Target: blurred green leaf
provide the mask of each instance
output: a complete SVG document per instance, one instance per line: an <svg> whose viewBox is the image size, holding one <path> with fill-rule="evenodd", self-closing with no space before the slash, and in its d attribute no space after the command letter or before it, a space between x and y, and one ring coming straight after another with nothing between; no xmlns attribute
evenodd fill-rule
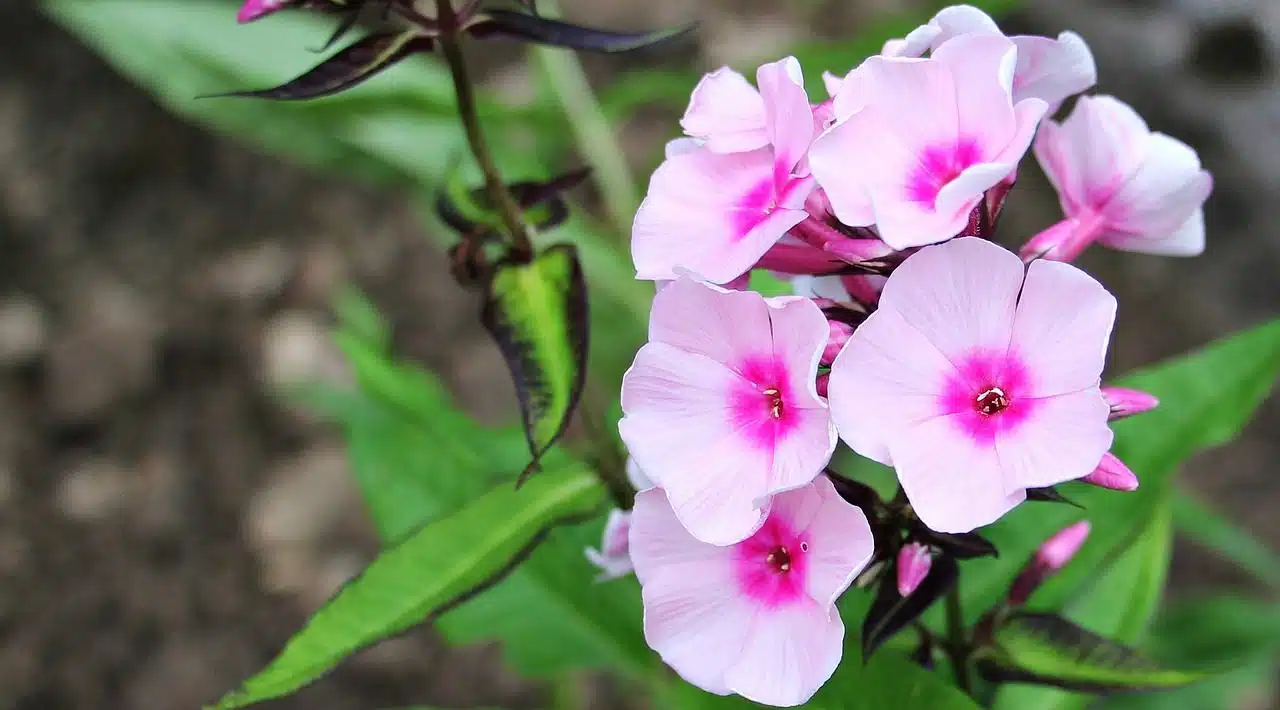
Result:
<svg viewBox="0 0 1280 710"><path fill-rule="evenodd" d="M1132 645L1140 638L1156 609L1164 587L1172 546L1171 508L1167 496L1150 517L1142 522L1141 534L1098 576L1098 567L1086 569L1093 582L1066 606L1066 616L1086 629L1117 644ZM1095 685L1104 688L1110 685L1155 688L1175 687L1198 679L1200 675L1186 671L1175 671L1136 661L1131 666L1121 662L1124 653L1117 647L1110 656L1104 644L1098 648L1098 657L1081 659L1086 662L1076 670L1073 687ZM1082 710L1091 700L1090 696L1046 688L1013 685L1002 688L997 697L996 710ZM1063 571L1071 570L1082 563L1074 559ZM1072 670L1059 663L1057 673L1066 673ZM1122 677L1132 672L1128 680Z"/></svg>
<svg viewBox="0 0 1280 710"><path fill-rule="evenodd" d="M468 32L478 38L504 38L575 50L609 53L629 52L672 41L688 34L694 29L694 25L646 32L628 33L609 31L585 27L533 14L496 9L482 12L468 28Z"/></svg>
<svg viewBox="0 0 1280 710"><path fill-rule="evenodd" d="M1251 534L1226 517L1195 498L1189 492L1179 490L1174 500L1174 521L1178 532L1200 545L1218 554L1276 588L1280 586L1280 556Z"/></svg>
<svg viewBox="0 0 1280 710"><path fill-rule="evenodd" d="M262 21L243 26L236 23L234 6L221 0L185 0L176 3L151 0L46 0L43 6L54 19L173 111L302 162L388 183L434 183L465 144L448 71L432 58L413 57L380 74L375 80L335 96L311 102L264 102L196 97L254 86L271 86L304 72L316 61L309 49L320 45L332 31L334 19L307 12L280 13ZM485 120L504 119L548 126L559 117L547 103L528 109L507 108L482 97L480 109Z"/></svg>
<svg viewBox="0 0 1280 710"><path fill-rule="evenodd" d="M485 288L485 303L482 322L501 349L515 383L532 460L521 474L521 481L538 469L541 457L562 434L577 404L585 381L588 340L588 312L586 286L575 246L568 244L559 244L544 250L528 263L510 262L497 265Z"/></svg>
<svg viewBox="0 0 1280 710"><path fill-rule="evenodd" d="M1245 710L1252 709L1263 710L1280 689L1275 666L1271 661L1259 661L1223 674L1210 677L1184 688L1164 692L1145 694L1119 695L1103 699L1100 703L1095 704L1096 710Z"/></svg>
<svg viewBox="0 0 1280 710"><path fill-rule="evenodd" d="M263 670L214 706L220 710L237 708L288 694L322 676L355 651L428 620L509 572L535 546L551 526L567 518L593 513L603 502L603 487L589 470L579 466L547 472L518 491L502 485L451 516L425 526L404 541L383 551L375 560L308 621L305 627L289 641L284 650Z"/></svg>
<svg viewBox="0 0 1280 710"><path fill-rule="evenodd" d="M1273 600L1265 601L1232 596L1216 596L1181 601L1172 605L1158 616L1151 629L1145 646L1153 657L1168 663L1201 668L1221 668L1241 665L1245 660L1272 657L1280 650L1280 605Z"/></svg>
<svg viewBox="0 0 1280 710"><path fill-rule="evenodd" d="M794 290L790 283L781 279L762 269L758 269L751 272L748 286L750 290L755 291L766 297L773 297L793 294Z"/></svg>
<svg viewBox="0 0 1280 710"><path fill-rule="evenodd" d="M339 312L344 314L337 336L354 368L360 388L355 393L326 388L311 388L301 394L304 400L345 426L355 475L385 544L392 544L417 526L459 509L496 482L514 487L514 475L527 463L527 444L519 428L490 429L477 425L455 406L434 376L413 366L395 361L386 349L386 328L368 303L355 293L340 301ZM593 583L598 571L586 560L582 549L599 545L603 519L586 524L556 528L523 564L496 586L441 617L436 625L454 644L498 640L511 664L526 675L545 676L576 668L610 667L622 674L641 679L657 661L643 641L638 583L632 577L600 585ZM579 465L565 452L552 448L543 463L550 469Z"/></svg>

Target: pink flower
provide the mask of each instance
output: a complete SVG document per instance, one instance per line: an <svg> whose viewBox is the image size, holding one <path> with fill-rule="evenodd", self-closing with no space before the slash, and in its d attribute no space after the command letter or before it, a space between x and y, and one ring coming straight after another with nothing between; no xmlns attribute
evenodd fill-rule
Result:
<svg viewBox="0 0 1280 710"><path fill-rule="evenodd" d="M791 280L796 295L812 298L825 298L844 306L860 310L877 304L882 290L887 278L882 276L857 274L841 276L798 276Z"/></svg>
<svg viewBox="0 0 1280 710"><path fill-rule="evenodd" d="M928 575L932 564L932 552L927 546L917 543L910 543L901 547L896 564L896 577L897 589L900 596L906 597L915 591Z"/></svg>
<svg viewBox="0 0 1280 710"><path fill-rule="evenodd" d="M1090 532L1090 523L1086 520L1071 525L1056 533L1043 543L1013 582L1008 596L1011 603L1017 605L1025 603L1033 592L1050 576L1065 566L1075 555L1084 544Z"/></svg>
<svg viewBox="0 0 1280 710"><path fill-rule="evenodd" d="M630 574L634 570L629 553L629 533L631 513L615 509L610 512L603 533L600 549L588 548L584 551L587 559L602 572L596 582L604 582Z"/></svg>
<svg viewBox="0 0 1280 710"><path fill-rule="evenodd" d="M642 347L623 381L620 433L635 461L657 486L664 489L677 515L695 538L715 545L733 544L750 536L764 522L773 495L808 484L824 470L838 440L825 402L815 392L817 367L828 338L828 323L815 303L795 296L766 299L754 292L729 292L683 277L663 289L654 299L648 343Z"/></svg>
<svg viewBox="0 0 1280 710"><path fill-rule="evenodd" d="M839 221L852 226L876 225L882 240L897 250L954 238L968 223L970 214L983 200L984 193L1010 175L1028 148L1036 128L1047 107L1043 100L1031 98L1014 103L1011 97L1012 75L1017 53L1011 41L1001 36L969 35L945 43L928 59L870 58L847 78L835 102L839 116L846 91L858 95L855 111L816 140L810 152L810 164Z"/></svg>
<svg viewBox="0 0 1280 710"><path fill-rule="evenodd" d="M1029 98L1040 98L1054 108L1067 98L1084 91L1096 83L1096 65L1088 46L1078 34L1064 31L1056 39L1039 36L1015 36L1010 38L1017 48L1017 60L1012 83L1014 102ZM946 7L926 24L912 31L906 38L887 41L882 52L885 56L920 57L930 50L937 51L941 45L955 37L975 34L1004 36L992 18L980 9L966 5Z"/></svg>
<svg viewBox="0 0 1280 710"><path fill-rule="evenodd" d="M1202 167L1194 149L1164 134L1151 132L1140 116L1125 104L1109 96L1083 96L1063 124L1046 122L1036 140L1035 155L1057 191L1067 219L1033 239L1022 251L1024 258L1042 257L1070 261L1095 240L1117 249L1162 255L1193 256L1203 252L1205 237L1202 205L1212 190L1212 177Z"/></svg>
<svg viewBox="0 0 1280 710"><path fill-rule="evenodd" d="M246 0L237 14L237 22L242 24L250 22L282 9L288 0Z"/></svg>
<svg viewBox="0 0 1280 710"><path fill-rule="evenodd" d="M686 143L668 152L668 157L651 178L649 191L635 218L631 248L639 279L672 279L681 267L715 283L726 283L748 271L787 231L806 218L805 201L815 186L804 160L815 130L813 112L804 89L798 63L793 57L760 67L758 74L767 145L743 152L722 153L712 148L751 146L759 136L724 116L718 124L713 116L732 111L716 109L714 101L704 111L703 104L722 94L736 92L736 80L718 72L705 80L696 93L684 123L706 136L708 144L692 150ZM714 130L718 125L726 128L721 134Z"/></svg>
<svg viewBox="0 0 1280 710"><path fill-rule="evenodd" d="M856 452L896 468L899 480L918 517L934 531L960 533L991 523L1025 499L1025 488L1050 486L1091 473L1110 446L1109 408L1100 391L1100 376L1117 306L1114 297L1083 271L1059 262L1037 261L1025 269L1016 256L994 244L977 238L963 238L922 250L906 259L888 279L877 310L857 329L833 365L829 388L832 412L842 438Z"/></svg>
<svg viewBox="0 0 1280 710"><path fill-rule="evenodd" d="M731 547L710 546L691 537L677 518L662 491L657 489L638 494L633 515L630 546L644 601L644 629L647 642L683 678L706 691L722 695L735 693L756 702L778 706L802 705L832 675L842 655L844 628L834 602L873 557L873 538L863 511L841 500L825 476L800 489L778 495L765 524L749 538Z"/></svg>

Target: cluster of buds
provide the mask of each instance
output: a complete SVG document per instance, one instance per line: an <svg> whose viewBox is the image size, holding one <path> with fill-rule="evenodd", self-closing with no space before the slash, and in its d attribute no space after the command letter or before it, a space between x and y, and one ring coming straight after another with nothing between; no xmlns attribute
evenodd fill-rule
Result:
<svg viewBox="0 0 1280 710"><path fill-rule="evenodd" d="M1212 184L1191 147L1149 129L1132 110L1111 97L1082 96L1060 124L1049 116L1096 81L1093 57L1079 35L1007 37L978 9L957 5L839 78L827 74L828 99L811 104L793 57L758 68L756 86L727 68L709 74L697 85L681 124L687 136L671 142L635 221L631 250L639 278L657 281L648 338L623 381L621 437L646 477L631 513L614 518L604 552L593 552L611 574L633 566L643 589L646 640L678 674L703 689L779 706L802 704L831 676L842 654L844 630L835 601L869 566L893 575L893 593L909 597L939 570L934 555L986 525L1064 481L1082 481L1117 490L1134 490L1138 480L1111 451L1110 421L1155 407L1149 394L1100 386L1117 301L1102 284L1069 262L1091 244L1155 254L1194 255L1204 248L1203 204ZM1065 218L1012 253L990 238L1026 153L1033 151L1059 194ZM838 443L896 470L902 501L871 505L845 493L852 483L827 468ZM797 295L771 298L743 289L754 268L792 280ZM1014 587L1022 597L1063 560L1053 550Z"/></svg>

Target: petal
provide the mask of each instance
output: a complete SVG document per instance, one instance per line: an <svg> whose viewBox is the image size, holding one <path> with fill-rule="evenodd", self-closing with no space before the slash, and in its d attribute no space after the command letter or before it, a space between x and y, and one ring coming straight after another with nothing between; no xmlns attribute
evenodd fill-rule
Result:
<svg viewBox="0 0 1280 710"><path fill-rule="evenodd" d="M1205 244L1205 229L1203 208L1197 208L1184 224L1166 236L1153 238L1120 233L1105 233L1099 240L1114 248L1134 252L1166 256L1196 256L1204 252Z"/></svg>
<svg viewBox="0 0 1280 710"><path fill-rule="evenodd" d="M1041 122L1048 110L1048 105L1040 99L1030 98L1021 101L1013 107L1015 130L1004 145L1003 149L992 158L993 162L1006 163L1016 167L1031 146ZM1015 173L1011 169L1010 176Z"/></svg>
<svg viewBox="0 0 1280 710"><path fill-rule="evenodd" d="M803 211L784 209L769 210L774 194L773 158L770 150L721 155L704 148L670 157L652 175L648 194L636 215L632 240L632 252L639 279L673 279L677 268L688 269L716 283L728 282L746 272L785 232L804 218Z"/></svg>
<svg viewBox="0 0 1280 710"><path fill-rule="evenodd" d="M1020 259L1013 253L984 239L967 237L923 249L906 259L895 271L886 284L880 300L880 310L897 311L905 321L921 333L951 362L957 363L975 351L1006 352L1013 328L1015 305L1023 283L1024 268Z"/></svg>
<svg viewBox="0 0 1280 710"><path fill-rule="evenodd" d="M1043 398L1098 387L1117 308L1116 299L1099 282L1077 267L1058 261L1036 260L1030 265L1013 322L1013 334L1010 351L1016 353L1026 364L1033 396Z"/></svg>
<svg viewBox="0 0 1280 710"><path fill-rule="evenodd" d="M941 411L940 398L948 378L954 376L955 368L918 329L913 327L893 308L881 307L856 329L845 347L833 362L828 390L832 416L841 438L857 453L891 466L888 442L892 435L938 415Z"/></svg>
<svg viewBox="0 0 1280 710"><path fill-rule="evenodd" d="M643 471L633 457L628 457L625 467L626 476L630 484L638 491L643 491L654 487L654 483Z"/></svg>
<svg viewBox="0 0 1280 710"><path fill-rule="evenodd" d="M713 72L705 75L695 88L681 125L688 135L705 140L709 149L721 153L745 152L768 146L765 105L760 93L740 74L725 66Z"/></svg>
<svg viewBox="0 0 1280 710"><path fill-rule="evenodd" d="M1012 41L1000 34L971 34L946 42L933 55L935 60L944 64L951 72L957 90L952 101L956 104L960 134L977 139L990 156L1001 149L1016 129L1012 108L1011 89L1018 52Z"/></svg>
<svg viewBox="0 0 1280 710"><path fill-rule="evenodd" d="M1129 177L1103 209L1112 230L1158 238L1168 235L1183 225L1195 210L1201 207L1212 189L1212 181L1208 173L1202 169L1196 152L1184 143L1161 133L1153 133L1148 137L1145 157L1140 168Z"/></svg>
<svg viewBox="0 0 1280 710"><path fill-rule="evenodd" d="M738 368L743 361L766 358L772 354L770 338L772 311L764 298L757 293L728 291L682 276L665 288L654 298L650 316L649 337L651 342L666 344L689 353L700 354L731 369Z"/></svg>
<svg viewBox="0 0 1280 710"><path fill-rule="evenodd" d="M1011 493L1027 488L1044 487L1083 477L1093 472L1112 444L1112 433L1107 424L1109 408L1097 387L1090 389L1037 400L1030 416L1017 427L997 433L995 445L1005 478L1005 490Z"/></svg>
<svg viewBox="0 0 1280 710"><path fill-rule="evenodd" d="M965 533L993 522L1025 500L1025 491L1006 493L1001 466L994 447L977 444L965 431L960 415L949 415L930 419L900 433L891 440L889 445L899 480L913 509L924 524L935 531L949 533Z"/></svg>
<svg viewBox="0 0 1280 710"><path fill-rule="evenodd" d="M834 610L807 601L772 610L761 610L752 622L740 646L721 645L718 653L725 654L726 650L741 648L741 654L725 674L726 687L751 701L774 706L790 707L803 704L831 677L842 656L844 631L843 624Z"/></svg>
<svg viewBox="0 0 1280 710"><path fill-rule="evenodd" d="M837 431L830 413L825 407L817 408L791 408L787 415L789 423L785 434L776 439L773 452L773 467L765 495L771 495L803 486L813 481L819 476L830 461L838 441Z"/></svg>
<svg viewBox="0 0 1280 710"><path fill-rule="evenodd" d="M775 498L775 510L795 522L796 516L788 515L793 505L792 499L801 495L816 497L819 503L803 527L792 524L795 529L806 536L809 546L807 565L806 592L809 597L820 604L834 605L839 597L870 562L874 554L874 541L868 521L863 511L841 499L830 481L824 476L814 481L812 486L793 492L781 494Z"/></svg>
<svg viewBox="0 0 1280 710"><path fill-rule="evenodd" d="M1056 39L1037 36L1020 36L1012 38L1017 47L1018 56L1014 79L1014 100L1019 101L1025 98L1038 98L1055 107L1070 96L1081 93L1094 85L1097 80L1096 63L1086 43L1078 34L1069 31L1060 33Z"/></svg>
<svg viewBox="0 0 1280 710"><path fill-rule="evenodd" d="M963 230L968 221L968 214L982 201L981 189L974 191L974 182L990 182L991 174L984 170L976 174L972 173L946 194L948 210L926 205L903 197L904 190L898 186L887 188L876 186L870 192L875 215L875 225L882 240L894 248L900 250L937 243L950 239ZM936 199L940 203L944 193L940 190Z"/></svg>
<svg viewBox="0 0 1280 710"><path fill-rule="evenodd" d="M632 520L630 550L642 589L645 641L686 680L707 691L723 695L729 692L723 681L724 672L733 658L723 650L742 647L754 609L736 592L737 584L733 577L731 549L699 543L686 532L675 517L662 491L655 489L637 494Z"/></svg>
<svg viewBox="0 0 1280 710"><path fill-rule="evenodd" d="M824 70L822 74L822 78L824 86L828 94L829 98L834 98L839 92L843 82L843 78L836 75L829 71Z"/></svg>
<svg viewBox="0 0 1280 710"><path fill-rule="evenodd" d="M762 523L769 510L755 506L767 496L773 457L762 454L735 424L731 409L731 393L745 384L738 374L702 355L689 354L660 342L644 345L623 380L622 395L623 418L619 423L619 432L630 453L657 485L665 490L675 513L693 536L710 544L733 544L751 535Z"/></svg>
<svg viewBox="0 0 1280 710"><path fill-rule="evenodd" d="M929 23L940 30L933 40L932 49L936 52L940 50L942 45L953 38L965 35L1003 35L995 21L984 11L969 5L955 5L940 10Z"/></svg>
<svg viewBox="0 0 1280 710"><path fill-rule="evenodd" d="M664 158L670 158L674 156L693 152L704 145L703 141L694 138L682 137L667 142L664 147Z"/></svg>
<svg viewBox="0 0 1280 710"><path fill-rule="evenodd" d="M942 30L937 25L930 23L918 27L910 32L904 39L891 39L885 42L880 55L894 57L920 57L928 50L938 37Z"/></svg>
<svg viewBox="0 0 1280 710"><path fill-rule="evenodd" d="M800 64L794 57L787 57L782 60L761 66L758 71L757 78L765 108L767 133L775 155L775 174L784 177L791 174L804 157L813 139L814 129L813 111L804 88Z"/></svg>
<svg viewBox="0 0 1280 710"><path fill-rule="evenodd" d="M787 381L795 388L794 397L802 407L825 409L825 405L817 396L813 385L817 370L830 330L826 317L812 300L795 296L784 296L767 300L774 360L785 369Z"/></svg>
<svg viewBox="0 0 1280 710"><path fill-rule="evenodd" d="M1061 125L1047 122L1042 126L1035 147L1037 157L1046 174L1058 191L1064 209L1069 217L1084 209L1095 209L1105 204L1131 174L1138 170L1146 155L1149 131L1142 118L1127 105L1109 96L1084 96L1079 99L1069 117Z"/></svg>
<svg viewBox="0 0 1280 710"><path fill-rule="evenodd" d="M1016 159L1011 163L980 163L966 168L939 191L936 201L935 211L941 215L956 215L949 223L941 239L930 240L934 242L948 238L961 230L967 222L969 213L980 203L985 192L1005 179L1016 168Z"/></svg>

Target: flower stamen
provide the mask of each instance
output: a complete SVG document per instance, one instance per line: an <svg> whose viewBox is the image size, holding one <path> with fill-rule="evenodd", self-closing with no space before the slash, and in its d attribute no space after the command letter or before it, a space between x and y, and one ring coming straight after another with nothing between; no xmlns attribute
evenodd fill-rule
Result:
<svg viewBox="0 0 1280 710"><path fill-rule="evenodd" d="M779 546L768 553L765 561L775 572L782 573L790 572L791 567L791 558L786 546Z"/></svg>
<svg viewBox="0 0 1280 710"><path fill-rule="evenodd" d="M1008 407L1009 403L1008 399L1004 391L998 387L991 387L977 395L975 402L977 411L984 415L992 415L997 414L1004 410Z"/></svg>

